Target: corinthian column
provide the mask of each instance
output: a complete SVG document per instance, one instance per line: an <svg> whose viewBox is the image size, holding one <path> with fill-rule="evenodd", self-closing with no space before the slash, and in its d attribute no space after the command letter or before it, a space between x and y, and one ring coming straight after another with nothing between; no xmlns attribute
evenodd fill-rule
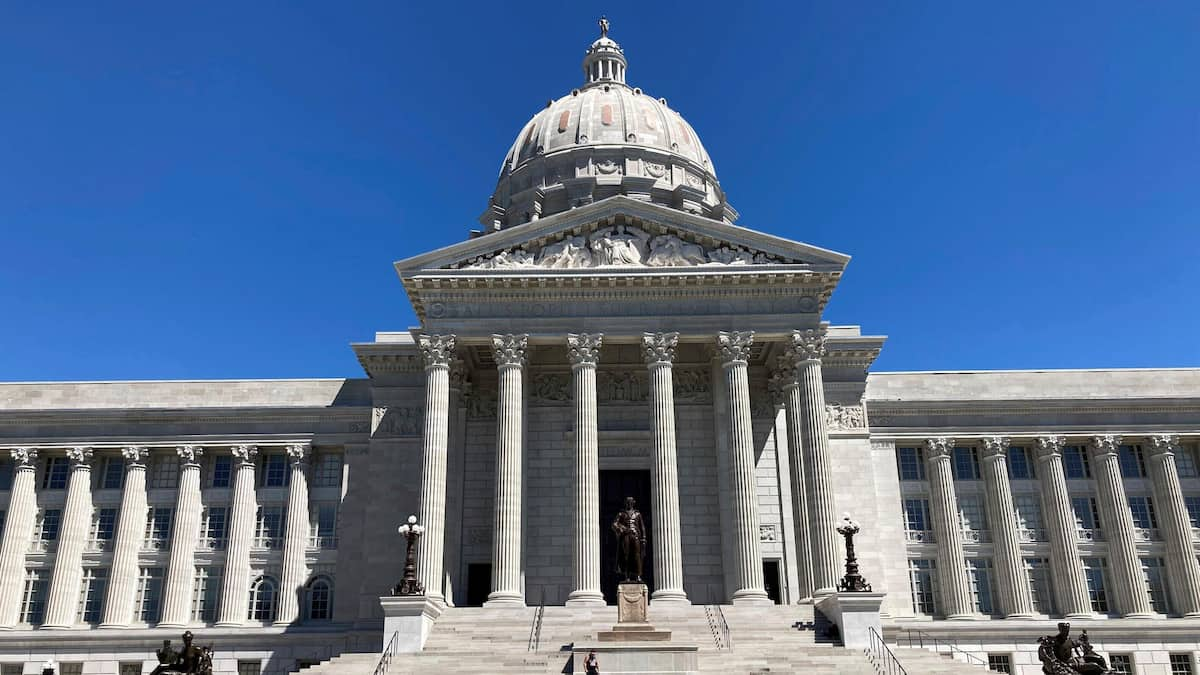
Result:
<svg viewBox="0 0 1200 675"><path fill-rule="evenodd" d="M147 516L146 473L145 462L149 451L143 447L127 447L122 449L126 470L126 475L116 533L112 565L101 625L102 628L119 628L128 627L132 620L138 575L138 556L144 540Z"/></svg>
<svg viewBox="0 0 1200 675"><path fill-rule="evenodd" d="M72 465L62 522L52 574L45 620L41 628L71 628L76 622L82 573L82 556L91 521L92 511L90 466L93 454L92 449L87 447L74 447L66 451Z"/></svg>
<svg viewBox="0 0 1200 675"><path fill-rule="evenodd" d="M0 547L0 628L11 629L16 625L19 619L23 587L25 579L25 559L33 529L37 508L35 490L35 471L38 454L36 448L21 448L10 449L10 455L14 465L14 474Z"/></svg>
<svg viewBox="0 0 1200 675"><path fill-rule="evenodd" d="M306 470L307 459L311 454L311 446L307 443L287 445L286 452L291 462L288 499L286 511L285 537L282 557L281 594L275 625L289 625L299 617L299 606L298 599L307 577L305 554L309 541L309 495Z"/></svg>
<svg viewBox="0 0 1200 675"><path fill-rule="evenodd" d="M454 357L455 339L454 335L436 336L421 335L418 342L425 365L425 399L421 486L419 510L419 520L426 528L426 533L418 543L417 575L419 580L424 586L427 598L444 604L443 582L445 575L444 564L446 493L446 472L448 447L450 394L449 387L451 361Z"/></svg>
<svg viewBox="0 0 1200 675"><path fill-rule="evenodd" d="M567 605L605 605L603 595L600 591L598 438L596 391L595 375L602 342L602 335L568 334L567 339L569 360L572 367L575 459L574 466L574 495L575 499L572 560L573 588L567 599Z"/></svg>
<svg viewBox="0 0 1200 675"><path fill-rule="evenodd" d="M1120 471L1118 456L1121 437L1105 435L1093 437L1090 448L1092 453L1095 477L1108 542L1112 568L1114 572L1116 604L1122 615L1127 618L1149 618L1154 615L1136 548L1135 530Z"/></svg>
<svg viewBox="0 0 1200 675"><path fill-rule="evenodd" d="M833 486L821 359L826 354L826 332L823 328L792 332L789 354L793 361L800 402L801 433L796 441L803 444L803 456L798 464L802 462L808 512L807 522L812 574L812 593L815 598L836 592L839 574L837 519ZM789 428L789 445L792 436Z"/></svg>
<svg viewBox="0 0 1200 675"><path fill-rule="evenodd" d="M523 400L523 374L526 357L528 335L492 335L494 357L499 371L497 418L497 460L495 478L495 515L493 533L492 590L485 605L524 607L522 577L522 538Z"/></svg>
<svg viewBox="0 0 1200 675"><path fill-rule="evenodd" d="M764 587L758 527L759 519L756 486L756 473L747 367L750 349L753 342L753 332L719 332L717 339L717 348L723 365L730 429L730 463L731 511L734 529L732 540L734 569L733 580L735 588L731 598L734 603L769 603Z"/></svg>
<svg viewBox="0 0 1200 675"><path fill-rule="evenodd" d="M651 598L657 603L689 603L683 587L682 557L673 376L673 365L678 338L678 333L643 334L642 346L649 373L649 394L653 435L651 496L652 502L655 589Z"/></svg>
<svg viewBox="0 0 1200 675"><path fill-rule="evenodd" d="M955 440L948 438L934 438L926 441L926 448L930 489L930 498L935 538L939 582L944 612L947 619L971 619L975 615L973 599L967 573L951 465Z"/></svg>
<svg viewBox="0 0 1200 675"><path fill-rule="evenodd" d="M1192 540L1192 529L1180 483L1174 455L1179 438L1170 434L1152 437L1150 473L1154 488L1155 500L1159 510L1159 525L1166 541L1169 563L1172 569L1169 586L1175 611L1186 617L1200 616L1200 569Z"/></svg>
<svg viewBox="0 0 1200 675"><path fill-rule="evenodd" d="M803 433L804 417L802 387L799 379L795 361L790 354L778 358L778 371L779 390L785 409L786 434L788 450L789 488L790 488L798 585L795 596L799 599L811 598L813 591L812 560L810 548L809 507L806 489Z"/></svg>
<svg viewBox="0 0 1200 675"><path fill-rule="evenodd" d="M1014 619L1032 618L1034 614L1030 584L1022 560L1015 512L1007 464L1009 438L992 437L983 439L983 469L987 512L991 514L996 566L998 574L1000 603L1005 618Z"/></svg>
<svg viewBox="0 0 1200 675"><path fill-rule="evenodd" d="M221 600L216 626L238 626L244 624L248 616L250 561L250 551L253 541L257 512L257 505L255 489L255 459L258 453L257 447L252 445L237 445L232 448L232 454L236 463L227 543L226 564L222 581Z"/></svg>
<svg viewBox="0 0 1200 675"><path fill-rule="evenodd" d="M1058 613L1070 619L1092 618L1093 614L1086 581L1078 546L1078 531L1064 474L1061 451L1064 439L1056 435L1037 438L1037 446L1039 466L1037 473L1040 491L1042 495L1051 553L1050 564Z"/></svg>
<svg viewBox="0 0 1200 675"><path fill-rule="evenodd" d="M162 616L159 627L181 627L188 624L192 597L195 569L194 559L201 525L201 494L199 458L203 455L202 447L189 445L177 448L181 469L173 526L171 547L164 590Z"/></svg>

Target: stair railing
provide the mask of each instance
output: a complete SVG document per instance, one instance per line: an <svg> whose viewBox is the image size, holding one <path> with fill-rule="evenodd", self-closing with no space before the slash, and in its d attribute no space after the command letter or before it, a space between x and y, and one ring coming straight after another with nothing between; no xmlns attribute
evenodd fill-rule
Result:
<svg viewBox="0 0 1200 675"><path fill-rule="evenodd" d="M527 647L527 651L536 652L540 645L540 635L544 613L545 604L538 606L535 610L534 617L531 626L530 634Z"/></svg>
<svg viewBox="0 0 1200 675"><path fill-rule="evenodd" d="M867 651L867 655L874 665L877 673L881 675L908 675L906 671L894 654L874 627L868 627L870 634L870 645Z"/></svg>
<svg viewBox="0 0 1200 675"><path fill-rule="evenodd" d="M395 631L392 635L387 645L382 652L380 659L374 671L374 675L386 675L390 666L391 661L398 653L398 644L399 632Z"/></svg>
<svg viewBox="0 0 1200 675"><path fill-rule="evenodd" d="M986 668L990 667L987 660L958 648L954 643L939 639L924 631L912 628L904 628L908 648L914 646L914 633L916 637L915 646L922 648L931 647L935 653L944 654L949 654L952 658L956 655L961 655L966 662ZM942 647L948 648L949 652L942 652Z"/></svg>
<svg viewBox="0 0 1200 675"><path fill-rule="evenodd" d="M719 605L705 605L704 608L707 621L714 640L714 644L717 650L732 650L731 638L728 624L722 611Z"/></svg>

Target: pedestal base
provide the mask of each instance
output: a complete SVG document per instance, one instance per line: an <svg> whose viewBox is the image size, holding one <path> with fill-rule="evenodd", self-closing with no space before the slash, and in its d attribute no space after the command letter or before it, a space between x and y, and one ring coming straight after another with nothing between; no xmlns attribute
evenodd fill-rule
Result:
<svg viewBox="0 0 1200 675"><path fill-rule="evenodd" d="M423 596L382 596L380 602L384 615L384 630L383 643L386 648L393 636L397 636L397 651L402 653L421 652L433 625L444 609L444 605Z"/></svg>
<svg viewBox="0 0 1200 675"><path fill-rule="evenodd" d="M596 639L600 642L642 642L669 641L672 634L670 630L657 630L650 624L625 623L616 625L609 631L598 631Z"/></svg>
<svg viewBox="0 0 1200 675"><path fill-rule="evenodd" d="M601 642L639 642L670 641L671 631L655 629L648 621L648 611L649 599L647 586L643 583L621 583L618 587L617 601L618 611L618 622L611 631L599 631L596 638Z"/></svg>
<svg viewBox="0 0 1200 675"><path fill-rule="evenodd" d="M816 607L832 622L837 625L845 647L852 649L864 649L869 647L871 643L870 628L881 634L880 608L886 594L869 592L841 592L826 596L816 602Z"/></svg>
<svg viewBox="0 0 1200 675"><path fill-rule="evenodd" d="M674 675L692 675L698 673L698 647L694 645L676 644L632 644L611 643L589 644L578 643L572 648L574 673L586 673L584 662L589 652L595 651L600 671L606 675L617 675L627 673Z"/></svg>

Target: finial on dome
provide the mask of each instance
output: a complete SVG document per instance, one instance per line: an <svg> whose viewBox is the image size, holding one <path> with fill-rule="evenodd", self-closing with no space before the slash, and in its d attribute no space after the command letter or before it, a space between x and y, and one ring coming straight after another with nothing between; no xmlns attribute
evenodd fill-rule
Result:
<svg viewBox="0 0 1200 675"><path fill-rule="evenodd" d="M606 16L602 16L598 22L601 34L591 45L587 51L583 65L587 85L607 83L625 84L625 74L626 62L620 45L607 36L611 26Z"/></svg>
<svg viewBox="0 0 1200 675"><path fill-rule="evenodd" d="M609 22L606 17L607 16L602 15L598 22L600 29L602 38L607 36L610 26Z"/></svg>

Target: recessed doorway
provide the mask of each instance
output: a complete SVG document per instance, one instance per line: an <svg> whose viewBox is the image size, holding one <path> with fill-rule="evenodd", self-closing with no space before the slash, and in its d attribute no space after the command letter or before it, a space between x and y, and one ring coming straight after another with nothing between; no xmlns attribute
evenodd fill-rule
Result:
<svg viewBox="0 0 1200 675"><path fill-rule="evenodd" d="M625 497L633 497L647 527L647 541L642 576L652 592L655 588L653 576L653 538L650 483L652 473L648 470L601 470L599 474L600 482L600 525L601 589L607 603L615 606L617 586L620 581L616 566L616 542L611 528L614 517L623 509Z"/></svg>

